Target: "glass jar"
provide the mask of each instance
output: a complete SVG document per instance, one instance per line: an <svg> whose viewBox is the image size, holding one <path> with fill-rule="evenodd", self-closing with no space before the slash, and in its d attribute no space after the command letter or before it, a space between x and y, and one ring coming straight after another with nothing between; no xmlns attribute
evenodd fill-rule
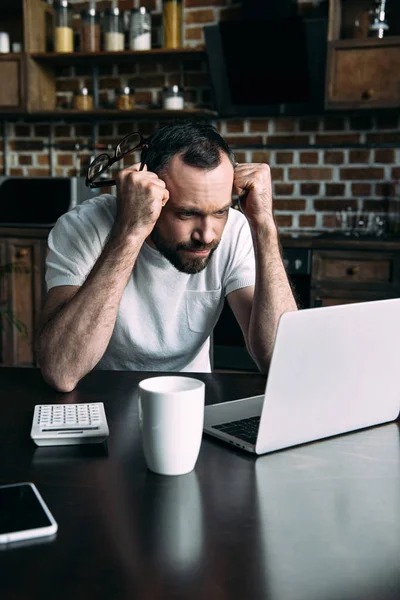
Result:
<svg viewBox="0 0 400 600"><path fill-rule="evenodd" d="M93 8L88 9L90 10L81 11L80 15L81 17L80 42L80 48L81 52L96 52L100 51L100 30L99 13Z"/></svg>
<svg viewBox="0 0 400 600"><path fill-rule="evenodd" d="M94 105L93 101L93 97L89 91L87 87L82 87L74 94L74 109L81 111L89 111L93 109Z"/></svg>
<svg viewBox="0 0 400 600"><path fill-rule="evenodd" d="M125 47L124 25L122 15L119 9L114 7L105 11L104 14L104 51L123 51Z"/></svg>
<svg viewBox="0 0 400 600"><path fill-rule="evenodd" d="M163 46L166 48L181 48L183 44L182 41L183 11L182 0L163 0Z"/></svg>
<svg viewBox="0 0 400 600"><path fill-rule="evenodd" d="M116 91L116 108L119 110L135 110L135 105L134 90L127 85L122 87Z"/></svg>
<svg viewBox="0 0 400 600"><path fill-rule="evenodd" d="M151 49L151 15L143 5L137 9L131 10L129 33L129 48L132 50L147 50Z"/></svg>
<svg viewBox="0 0 400 600"><path fill-rule="evenodd" d="M180 110L184 109L184 100L183 89L177 85L172 85L164 88L163 93L163 108L167 110Z"/></svg>
<svg viewBox="0 0 400 600"><path fill-rule="evenodd" d="M72 14L72 9L68 0L55 0L53 4L55 16L55 24L54 47L55 52L73 52L73 37Z"/></svg>

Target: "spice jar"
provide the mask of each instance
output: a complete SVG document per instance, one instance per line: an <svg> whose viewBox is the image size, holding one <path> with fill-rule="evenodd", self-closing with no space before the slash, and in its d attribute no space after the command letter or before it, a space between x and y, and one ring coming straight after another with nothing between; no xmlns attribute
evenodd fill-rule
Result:
<svg viewBox="0 0 400 600"><path fill-rule="evenodd" d="M71 4L67 0L55 0L53 4L55 15L55 25L54 48L56 52L73 52L73 37L72 14Z"/></svg>
<svg viewBox="0 0 400 600"><path fill-rule="evenodd" d="M127 85L122 87L116 91L116 108L119 110L135 110L135 105L134 90Z"/></svg>
<svg viewBox="0 0 400 600"><path fill-rule="evenodd" d="M74 94L74 109L81 111L87 111L92 110L94 105L93 101L93 97L89 91L87 87L82 87Z"/></svg>
<svg viewBox="0 0 400 600"><path fill-rule="evenodd" d="M80 50L83 52L96 52L100 51L100 30L99 15L95 8L90 8L89 10L81 11L80 15L81 17L80 42Z"/></svg>
<svg viewBox="0 0 400 600"><path fill-rule="evenodd" d="M163 46L166 48L178 48L182 47L182 12L183 14L182 0L163 0Z"/></svg>
<svg viewBox="0 0 400 600"><path fill-rule="evenodd" d="M172 85L164 88L163 93L163 108L167 110L182 110L184 107L184 100L183 89L177 85Z"/></svg>
<svg viewBox="0 0 400 600"><path fill-rule="evenodd" d="M104 51L123 51L125 46L125 41L123 21L122 14L118 8L114 7L105 11L104 14Z"/></svg>
<svg viewBox="0 0 400 600"><path fill-rule="evenodd" d="M129 33L129 48L132 50L147 50L151 49L151 16L144 6L142 6L137 9L131 10Z"/></svg>

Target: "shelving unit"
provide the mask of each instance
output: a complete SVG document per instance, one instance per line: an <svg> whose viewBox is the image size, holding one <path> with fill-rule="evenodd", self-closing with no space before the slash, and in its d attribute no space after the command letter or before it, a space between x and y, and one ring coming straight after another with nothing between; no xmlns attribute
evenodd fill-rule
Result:
<svg viewBox="0 0 400 600"><path fill-rule="evenodd" d="M37 111L30 113L19 111L3 113L0 112L0 119L7 120L17 120L22 118L26 121L99 121L147 120L150 119L163 120L179 118L192 117L207 118L212 119L218 115L215 111L204 109L195 109L173 110L153 109L137 109L130 111L122 111L114 109L100 109L88 111L79 111L71 109L62 109L50 111Z"/></svg>

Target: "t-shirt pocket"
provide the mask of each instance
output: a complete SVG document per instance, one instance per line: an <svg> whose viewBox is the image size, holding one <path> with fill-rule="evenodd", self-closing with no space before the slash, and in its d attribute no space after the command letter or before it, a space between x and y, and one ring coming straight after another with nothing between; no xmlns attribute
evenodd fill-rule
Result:
<svg viewBox="0 0 400 600"><path fill-rule="evenodd" d="M186 291L186 309L189 329L194 332L210 334L216 323L222 309L223 301L223 291L221 287L219 290L205 291Z"/></svg>

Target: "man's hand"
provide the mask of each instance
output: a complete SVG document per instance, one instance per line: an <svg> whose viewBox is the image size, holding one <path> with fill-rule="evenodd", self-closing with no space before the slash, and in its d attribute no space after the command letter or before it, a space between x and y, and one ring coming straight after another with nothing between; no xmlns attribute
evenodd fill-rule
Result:
<svg viewBox="0 0 400 600"><path fill-rule="evenodd" d="M139 233L145 237L151 233L163 207L169 199L169 193L164 182L154 173L147 171L147 167L142 171L139 170L141 164L136 164L131 167L122 170L118 173L116 178L117 190L117 205L116 228L121 227L126 231L133 233Z"/></svg>
<svg viewBox="0 0 400 600"><path fill-rule="evenodd" d="M270 169L267 164L257 163L236 164L234 175L234 182L233 186L234 192L239 195L240 205L251 226L258 226L273 222L272 191Z"/></svg>

